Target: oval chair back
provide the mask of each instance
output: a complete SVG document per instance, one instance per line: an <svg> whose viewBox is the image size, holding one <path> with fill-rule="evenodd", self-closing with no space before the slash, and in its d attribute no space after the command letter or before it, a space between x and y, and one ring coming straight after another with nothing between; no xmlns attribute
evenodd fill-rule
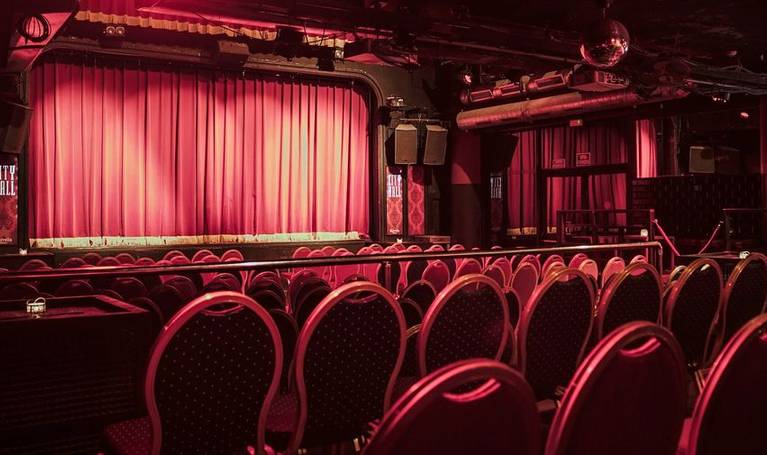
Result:
<svg viewBox="0 0 767 455"><path fill-rule="evenodd" d="M558 263L564 265L565 262L562 256L557 254L553 254L548 256L541 266L541 271L545 279L546 273L553 264Z"/></svg>
<svg viewBox="0 0 767 455"><path fill-rule="evenodd" d="M587 454L592 455L637 454L674 455L676 451L686 412L686 375L684 357L677 342L668 330L649 322L634 322L623 326L610 334L595 347L578 369L568 387L552 423L546 446L545 455Z"/></svg>
<svg viewBox="0 0 767 455"><path fill-rule="evenodd" d="M473 258L469 258L463 260L457 268L453 278L454 280L466 275L475 274L482 274L482 266L479 261Z"/></svg>
<svg viewBox="0 0 767 455"><path fill-rule="evenodd" d="M490 266L494 266L498 267L503 271L505 279L505 283L503 285L503 289L507 288L510 284L511 278L513 274L513 270L511 262L506 257L501 257L490 262Z"/></svg>
<svg viewBox="0 0 767 455"><path fill-rule="evenodd" d="M39 259L30 259L25 262L19 267L18 271L33 271L46 270L50 270L51 268L46 262Z"/></svg>
<svg viewBox="0 0 767 455"><path fill-rule="evenodd" d="M240 262L244 261L244 257L242 253L238 250L234 249L229 249L222 254L221 259L222 262Z"/></svg>
<svg viewBox="0 0 767 455"><path fill-rule="evenodd" d="M311 275L309 276L303 275L300 282L295 281L290 285L294 285L291 293L290 294L290 307L292 310L293 314L296 314L301 303L305 298L306 295L314 289L321 287L330 290L330 285L325 280L315 275Z"/></svg>
<svg viewBox="0 0 767 455"><path fill-rule="evenodd" d="M317 285L304 288L306 292L302 292L297 301L294 315L299 328L301 328L314 310L331 291L329 286L322 284L317 284Z"/></svg>
<svg viewBox="0 0 767 455"><path fill-rule="evenodd" d="M506 278L504 270L495 263L489 265L483 272L484 275L489 277L497 283L501 289L506 290Z"/></svg>
<svg viewBox="0 0 767 455"><path fill-rule="evenodd" d="M185 256L181 255L177 255L177 256L172 257L169 261L171 265L184 265L189 264L191 263L190 259ZM201 262L203 260L201 260L197 262Z"/></svg>
<svg viewBox="0 0 767 455"><path fill-rule="evenodd" d="M132 254L125 252L116 255L115 258L122 264L134 264L136 261L135 257Z"/></svg>
<svg viewBox="0 0 767 455"><path fill-rule="evenodd" d="M631 259L630 263L641 262L648 262L646 257L645 256L640 254L635 256Z"/></svg>
<svg viewBox="0 0 767 455"><path fill-rule="evenodd" d="M178 250L171 250L164 254L163 258L161 259L170 261L173 257L179 256L183 256L186 257L186 255L182 252Z"/></svg>
<svg viewBox="0 0 767 455"><path fill-rule="evenodd" d="M336 286L336 287L340 285L350 276L358 274L360 271L360 264L350 264L348 265L341 265L333 266L333 280L332 284ZM333 253L333 257L347 257L354 256L354 254L348 251L339 249Z"/></svg>
<svg viewBox="0 0 767 455"><path fill-rule="evenodd" d="M94 289L88 281L79 279L70 279L59 285L54 294L56 297L79 296L91 295L94 294Z"/></svg>
<svg viewBox="0 0 767 455"><path fill-rule="evenodd" d="M71 257L66 260L60 265L60 268L79 268L84 266L88 264L82 258L78 257Z"/></svg>
<svg viewBox="0 0 767 455"><path fill-rule="evenodd" d="M476 358L500 359L509 335L509 322L508 306L501 288L490 278L477 274L462 276L451 283L439 294L424 316L418 340L418 360L420 375L424 376L445 365L461 360Z"/></svg>
<svg viewBox="0 0 767 455"><path fill-rule="evenodd" d="M720 313L722 288L722 276L720 268L716 262L707 258L702 258L696 260L685 269L676 281L667 298L663 312L663 322L674 334L682 347L688 362L691 366L702 366L706 357L707 350L713 348L713 325L716 315Z"/></svg>
<svg viewBox="0 0 767 455"><path fill-rule="evenodd" d="M198 262L202 261L205 257L210 256L215 254L211 251L207 249L202 249L195 252L195 253L191 259L191 262L195 263Z"/></svg>
<svg viewBox="0 0 767 455"><path fill-rule="evenodd" d="M324 257L328 257L332 256L336 249L335 247L328 245L321 247L321 252L322 250Z"/></svg>
<svg viewBox="0 0 767 455"><path fill-rule="evenodd" d="M517 330L518 356L517 366L531 385L538 399L549 399L555 397L559 388L567 385L584 354L591 331L594 296L592 287L584 273L574 269L565 268L558 270L548 277L536 291L528 304L524 307Z"/></svg>
<svg viewBox="0 0 767 455"><path fill-rule="evenodd" d="M625 268L625 262L622 258L618 257L612 257L606 264L602 272L601 280L600 284L600 288L604 288L612 276L621 271Z"/></svg>
<svg viewBox="0 0 767 455"><path fill-rule="evenodd" d="M300 246L302 247L299 247L293 252L292 257L294 259L298 259L305 258L310 254L312 250L308 247L304 246Z"/></svg>
<svg viewBox="0 0 767 455"><path fill-rule="evenodd" d="M517 266L518 269L523 263L529 263L533 265L536 270L538 276L540 276L542 269L541 264L539 258L535 255L529 254L522 257L522 258Z"/></svg>
<svg viewBox="0 0 767 455"><path fill-rule="evenodd" d="M372 253L382 253L384 249L380 244L374 243L369 246Z"/></svg>
<svg viewBox="0 0 767 455"><path fill-rule="evenodd" d="M515 291L522 307L526 306L536 287L538 282L538 273L533 264L529 262L523 262L517 269L513 275L510 282L510 288Z"/></svg>
<svg viewBox="0 0 767 455"><path fill-rule="evenodd" d="M129 300L135 298L147 297L148 291L143 282L134 277L118 277L113 281L110 289L116 292L124 298Z"/></svg>
<svg viewBox="0 0 767 455"><path fill-rule="evenodd" d="M136 260L135 265L138 266L144 267L145 266L151 266L155 264L155 260L149 257L141 257Z"/></svg>
<svg viewBox="0 0 767 455"><path fill-rule="evenodd" d="M394 384L402 364L406 345L406 323L398 303L390 293L378 285L368 282L354 282L342 286L330 293L312 312L300 333L296 349L295 374L299 401L296 430L289 441L288 453L295 453L300 447L315 447L353 439L365 433L369 422L385 413L389 408Z"/></svg>
<svg viewBox="0 0 767 455"><path fill-rule="evenodd" d="M198 294L198 290L195 284L189 277L185 276L173 276L168 280L164 283L177 289L184 300L188 302L195 298Z"/></svg>
<svg viewBox="0 0 767 455"><path fill-rule="evenodd" d="M155 303L162 313L163 320L168 321L189 301L176 287L166 283L167 284L161 284L152 289L147 296L151 300Z"/></svg>
<svg viewBox="0 0 767 455"><path fill-rule="evenodd" d="M767 257L758 253L753 253L739 262L729 276L723 292L722 313L723 319L718 346L722 346L727 343L732 336L751 319L764 312L767 308Z"/></svg>
<svg viewBox="0 0 767 455"><path fill-rule="evenodd" d="M545 278L556 270L562 268L566 268L564 262L555 261L547 264L543 269L543 275L542 280L545 280Z"/></svg>
<svg viewBox="0 0 767 455"><path fill-rule="evenodd" d="M86 253L82 258L86 263L91 265L96 266L101 259L101 255L100 254L93 252L89 252L91 253Z"/></svg>
<svg viewBox="0 0 767 455"><path fill-rule="evenodd" d="M653 266L647 263L640 262L631 264L613 278L606 288L602 290L597 308L597 314L595 324L595 337L600 339L623 324L634 321L646 321L659 324L661 318L662 286L659 274Z"/></svg>
<svg viewBox="0 0 767 455"><path fill-rule="evenodd" d="M152 430L152 453L234 453L248 446L254 446L257 453L263 454L265 422L269 406L278 388L283 361L282 345L279 332L268 312L246 296L232 292L220 292L201 296L190 303L168 323L157 340L149 361L145 385L145 392ZM211 309L222 305L233 305L225 310L215 311ZM189 411L190 400L194 400L195 413ZM222 338L237 341L228 344L219 342Z"/></svg>
<svg viewBox="0 0 767 455"><path fill-rule="evenodd" d="M598 284L599 270L597 263L593 260L587 258L580 263L578 270L582 271L589 279L595 293L596 293L599 288Z"/></svg>
<svg viewBox="0 0 767 455"><path fill-rule="evenodd" d="M767 366L767 315L762 314L747 323L736 332L724 348L713 364L694 409L688 433L683 436L680 453L688 455L741 454L761 454L767 451L767 443L764 438L765 418L765 403L767 403Z"/></svg>
<svg viewBox="0 0 767 455"><path fill-rule="evenodd" d="M362 455L480 454L538 455L540 447L540 424L532 391L520 374L509 367L498 362L481 359L473 359L452 364L439 369L417 382L397 401L383 418L364 450Z"/></svg>
<svg viewBox="0 0 767 455"><path fill-rule="evenodd" d="M580 264L587 259L588 259L588 256L584 253L578 253L573 256L568 264L568 267L571 268L579 269Z"/></svg>
<svg viewBox="0 0 767 455"><path fill-rule="evenodd" d="M424 313L423 312L418 304L412 300L405 298L401 297L397 299L406 321L406 326L409 328L419 325L422 321Z"/></svg>
<svg viewBox="0 0 767 455"><path fill-rule="evenodd" d="M422 277L422 279L430 283L438 294L450 281L450 272L447 265L442 260L434 260L429 263L424 270Z"/></svg>
<svg viewBox="0 0 767 455"><path fill-rule="evenodd" d="M427 281L423 280L419 280L412 283L401 293L400 297L403 298L408 299L416 303L420 308L424 315L433 302L437 294L433 286Z"/></svg>

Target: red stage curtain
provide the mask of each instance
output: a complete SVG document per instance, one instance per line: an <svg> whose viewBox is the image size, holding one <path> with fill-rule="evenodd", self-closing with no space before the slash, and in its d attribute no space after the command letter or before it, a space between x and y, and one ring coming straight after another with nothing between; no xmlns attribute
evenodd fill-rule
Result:
<svg viewBox="0 0 767 455"><path fill-rule="evenodd" d="M637 155L636 166L636 174L638 178L642 178L657 177L657 163L656 136L655 124L654 120L640 120L636 122L636 151Z"/></svg>
<svg viewBox="0 0 767 455"><path fill-rule="evenodd" d="M72 62L50 60L37 66L31 74L31 96L34 109L29 142L30 232L31 239L127 237L190 237L232 235L236 236L293 233L368 233L369 111L365 95L347 85L237 75L232 73L147 67L143 65Z"/></svg>
<svg viewBox="0 0 767 455"><path fill-rule="evenodd" d="M508 181L508 210L509 226L513 235L531 235L536 233L536 180L536 165L537 131L528 131L520 133L517 148L512 157L509 170Z"/></svg>

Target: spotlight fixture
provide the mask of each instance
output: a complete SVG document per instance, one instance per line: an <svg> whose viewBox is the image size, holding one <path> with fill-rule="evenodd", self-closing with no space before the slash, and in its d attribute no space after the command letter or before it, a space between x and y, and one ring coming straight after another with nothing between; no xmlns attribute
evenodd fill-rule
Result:
<svg viewBox="0 0 767 455"><path fill-rule="evenodd" d="M120 25L116 26L111 25L104 28L104 35L111 38L124 38L126 33L125 27Z"/></svg>
<svg viewBox="0 0 767 455"><path fill-rule="evenodd" d="M723 94L719 94L711 95L711 97L712 101L720 103L725 103L729 102L731 96L730 93L721 93Z"/></svg>
<svg viewBox="0 0 767 455"><path fill-rule="evenodd" d="M750 114L749 113L745 111L741 111L739 114L740 118L744 120L748 120L750 118Z"/></svg>
<svg viewBox="0 0 767 455"><path fill-rule="evenodd" d="M472 74L468 70L464 70L461 74L461 80L463 84L467 86L471 86L473 81Z"/></svg>

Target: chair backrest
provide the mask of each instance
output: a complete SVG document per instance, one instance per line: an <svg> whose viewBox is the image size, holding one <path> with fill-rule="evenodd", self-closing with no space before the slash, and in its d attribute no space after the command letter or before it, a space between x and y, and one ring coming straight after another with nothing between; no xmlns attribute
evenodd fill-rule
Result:
<svg viewBox="0 0 767 455"><path fill-rule="evenodd" d="M400 262L394 261L390 262L390 281L387 286L386 277L386 267L384 263L380 263L376 264L376 271L375 275L377 282L392 292L396 292L398 283L400 282L401 270ZM396 254L399 252L393 252L384 254Z"/></svg>
<svg viewBox="0 0 767 455"><path fill-rule="evenodd" d="M602 272L600 287L604 288L610 278L615 274L619 272L625 268L625 262L622 258L618 257L614 257L609 259L604 268Z"/></svg>
<svg viewBox="0 0 767 455"><path fill-rule="evenodd" d="M191 259L192 263L201 261L206 257L211 255L215 255L210 250L206 249L202 249L195 252L195 253Z"/></svg>
<svg viewBox="0 0 767 455"><path fill-rule="evenodd" d="M281 377L281 382L286 385L289 380L289 373L292 366L292 362L298 337L298 327L293 317L281 309L268 309L269 314L272 318L279 332L282 343L283 353L283 365ZM257 301L263 307L267 307L261 302Z"/></svg>
<svg viewBox="0 0 767 455"><path fill-rule="evenodd" d="M88 281L79 279L71 279L65 281L59 285L54 294L56 297L93 295L94 293L94 289Z"/></svg>
<svg viewBox="0 0 767 455"><path fill-rule="evenodd" d="M362 455L480 454L538 455L540 446L540 424L532 391L520 374L509 367L498 362L480 359L473 359L448 365L428 375L413 386L397 401L383 418L364 450Z"/></svg>
<svg viewBox="0 0 767 455"><path fill-rule="evenodd" d="M598 340L623 324L634 321L646 321L659 324L661 317L661 304L662 286L659 274L653 266L647 263L640 262L631 264L613 278L601 294L597 309L597 315L595 323L595 333Z"/></svg>
<svg viewBox="0 0 767 455"><path fill-rule="evenodd" d="M383 252L384 248L379 244L375 243L369 246L370 250L375 253L379 253Z"/></svg>
<svg viewBox="0 0 767 455"><path fill-rule="evenodd" d="M107 257L103 257L98 261L97 266L100 267L114 267L122 265L127 265L122 263L115 257L109 256L105 256Z"/></svg>
<svg viewBox="0 0 767 455"><path fill-rule="evenodd" d="M162 259L165 260L169 260L176 256L184 256L186 255L182 252L178 250L172 250L165 253Z"/></svg>
<svg viewBox="0 0 767 455"><path fill-rule="evenodd" d="M174 276L172 277L164 283L177 289L184 300L188 302L197 297L198 291L197 287L192 280L188 276Z"/></svg>
<svg viewBox="0 0 767 455"><path fill-rule="evenodd" d="M525 263L531 263L536 270L538 276L540 276L542 270L540 261L538 257L532 254L528 254L523 257L520 261L518 267Z"/></svg>
<svg viewBox="0 0 767 455"><path fill-rule="evenodd" d="M418 245L412 244L414 245L410 245L405 249L410 253L420 253L423 251L421 247Z"/></svg>
<svg viewBox="0 0 767 455"><path fill-rule="evenodd" d="M538 399L545 399L554 397L557 388L566 386L582 357L591 331L594 291L584 273L574 269L565 268L558 270L547 278L535 291L529 303L524 307L517 330L517 340L519 348L517 365L533 388Z"/></svg>
<svg viewBox="0 0 767 455"><path fill-rule="evenodd" d="M325 246L321 248L321 250L324 254L324 256L328 257L332 256L336 249L335 247L328 245Z"/></svg>
<svg viewBox="0 0 767 455"><path fill-rule="evenodd" d="M82 256L82 259L87 263L96 266L101 259L101 255L99 253L91 252Z"/></svg>
<svg viewBox="0 0 767 455"><path fill-rule="evenodd" d="M181 255L176 255L178 256L174 256L169 260L170 264L175 265L184 265L189 264L191 263L190 259L185 256ZM202 263L202 260L197 261Z"/></svg>
<svg viewBox="0 0 767 455"><path fill-rule="evenodd" d="M430 282L423 280L419 280L412 283L401 293L400 297L409 299L416 303L421 309L424 314L432 304L437 294Z"/></svg>
<svg viewBox="0 0 767 455"><path fill-rule="evenodd" d="M333 267L332 279L333 279L332 283L337 286L343 283L347 277L360 273L360 264L351 264L349 265L338 265ZM345 257L354 256L353 253L339 249L333 253L333 257Z"/></svg>
<svg viewBox="0 0 767 455"><path fill-rule="evenodd" d="M403 274L406 280L408 286L417 281L422 279L423 273L426 268L428 264L427 261L419 260L415 261L409 261L405 270Z"/></svg>
<svg viewBox="0 0 767 455"><path fill-rule="evenodd" d="M299 327L303 327L304 324L314 310L331 291L331 287L324 284L318 284L318 285L305 288L307 292L302 292L295 304L296 305L294 313L296 321Z"/></svg>
<svg viewBox="0 0 767 455"><path fill-rule="evenodd" d="M488 265L483 272L484 275L489 277L495 281L499 286L500 288L505 290L507 281L505 273L503 269L495 263Z"/></svg>
<svg viewBox="0 0 767 455"><path fill-rule="evenodd" d="M758 253L753 253L739 262L729 276L723 292L722 312L724 325L718 345L723 345L744 325L751 319L764 312L767 308L767 257Z"/></svg>
<svg viewBox="0 0 767 455"><path fill-rule="evenodd" d="M445 248L441 245L437 244L433 244L435 245L432 245L426 249L426 252L444 252L445 250Z"/></svg>
<svg viewBox="0 0 767 455"><path fill-rule="evenodd" d="M462 276L449 284L437 297L424 316L418 340L418 358L420 375L423 376L443 366L456 361L472 358L486 358L496 360L500 358L509 335L509 322L508 306L501 288L490 278L477 274Z"/></svg>
<svg viewBox="0 0 767 455"><path fill-rule="evenodd" d="M565 262L553 261L555 262L551 262L544 267L542 272L543 276L542 275L541 280L543 280L550 274L554 271L560 268L564 268L567 266L563 263Z"/></svg>
<svg viewBox="0 0 767 455"><path fill-rule="evenodd" d="M83 259L79 257L71 257L66 260L60 265L60 268L79 268L84 266L88 264Z"/></svg>
<svg viewBox="0 0 767 455"><path fill-rule="evenodd" d="M147 297L148 291L144 283L134 277L118 277L111 283L111 289L121 295L123 298L128 299Z"/></svg>
<svg viewBox="0 0 767 455"><path fill-rule="evenodd" d="M553 254L548 256L541 266L541 272L545 275L549 268L555 263L566 264L562 256L557 254Z"/></svg>
<svg viewBox="0 0 767 455"><path fill-rule="evenodd" d="M229 249L222 254L221 259L222 262L226 262L243 261L244 257L242 253L238 250L234 249Z"/></svg>
<svg viewBox="0 0 767 455"><path fill-rule="evenodd" d="M648 262L646 257L645 256L640 254L635 256L631 259L630 263L641 262Z"/></svg>
<svg viewBox="0 0 767 455"><path fill-rule="evenodd" d="M568 264L568 267L572 268L579 269L580 264L587 259L588 259L588 256L584 253L578 253L573 256Z"/></svg>
<svg viewBox="0 0 767 455"><path fill-rule="evenodd" d="M473 274L478 274L482 273L482 266L478 260L472 258L468 258L463 260L457 268L453 278L454 280L466 275Z"/></svg>
<svg viewBox="0 0 767 455"><path fill-rule="evenodd" d="M292 288L290 294L290 308L296 313L302 301L309 292L316 288L321 287L328 289L330 289L330 285L323 279L315 275L307 276L303 274L300 278L300 282L294 281L291 285Z"/></svg>
<svg viewBox="0 0 767 455"><path fill-rule="evenodd" d="M767 442L764 437L765 421L765 403L767 403L767 366L767 315L762 314L747 323L736 332L714 362L693 412L688 439L681 444L687 446L686 455L745 454L760 454L767 453Z"/></svg>
<svg viewBox="0 0 767 455"><path fill-rule="evenodd" d="M677 342L668 330L649 322L632 322L611 333L596 346L578 369L568 387L552 423L546 446L545 455L587 455L640 454L675 455L686 412L687 384L684 357Z"/></svg>
<svg viewBox="0 0 767 455"><path fill-rule="evenodd" d="M18 270L21 271L47 270L52 268L45 262L39 259L30 259L25 262L20 266Z"/></svg>
<svg viewBox="0 0 767 455"><path fill-rule="evenodd" d="M134 264L136 261L135 257L132 254L125 252L116 255L115 258L122 264Z"/></svg>
<svg viewBox="0 0 767 455"><path fill-rule="evenodd" d="M136 260L135 265L138 266L151 266L155 264L155 260L149 257L141 257Z"/></svg>
<svg viewBox="0 0 767 455"><path fill-rule="evenodd" d="M368 282L353 282L340 287L329 294L311 314L300 334L296 350L295 372L299 403L298 422L289 444L288 453L295 453L299 447L315 447L341 441L348 441L361 435L370 421L383 415L389 408L393 387L402 363L405 351L406 331L404 316L393 296L379 285Z"/></svg>
<svg viewBox="0 0 767 455"><path fill-rule="evenodd" d="M582 271L589 279L595 293L598 289L598 285L599 269L597 263L593 260L587 258L580 263L578 270Z"/></svg>
<svg viewBox="0 0 767 455"><path fill-rule="evenodd" d="M670 292L663 311L663 321L665 326L671 329L682 347L689 364L701 366L706 357L707 349L712 347L713 322L721 307L722 276L720 268L716 262L707 258L702 258L694 261L683 271Z"/></svg>
<svg viewBox="0 0 767 455"><path fill-rule="evenodd" d="M436 260L430 262L426 267L422 275L422 279L430 283L438 294L450 281L450 273L446 264L440 260Z"/></svg>
<svg viewBox="0 0 767 455"><path fill-rule="evenodd" d="M502 257L490 262L490 266L494 265L498 267L503 271L505 279L506 280L503 286L505 288L510 285L511 278L513 274L513 270L512 265L509 259L504 257Z"/></svg>
<svg viewBox="0 0 767 455"><path fill-rule="evenodd" d="M302 246L295 249L292 255L292 258L297 259L304 258L308 256L312 250L308 247L304 246Z"/></svg>
<svg viewBox="0 0 767 455"><path fill-rule="evenodd" d="M21 299L25 299L38 297L40 293L36 286L31 283L25 282L15 282L7 284L0 289L0 295L3 300Z"/></svg>
<svg viewBox="0 0 767 455"><path fill-rule="evenodd" d="M524 262L517 268L512 277L510 283L510 288L516 292L521 304L523 308L526 306L536 287L538 282L538 273L534 265L529 262Z"/></svg>
<svg viewBox="0 0 767 455"><path fill-rule="evenodd" d="M175 287L167 283L165 284L160 284L152 289L147 296L151 300L153 301L162 312L163 318L166 321L170 320L189 300Z"/></svg>
<svg viewBox="0 0 767 455"><path fill-rule="evenodd" d="M203 287L203 293L218 291L227 291L242 292L242 285L237 277L229 273L217 273L212 280L211 280Z"/></svg>
<svg viewBox="0 0 767 455"><path fill-rule="evenodd" d="M401 297L397 299L406 321L406 326L409 328L421 324L423 317L424 313L421 309L419 305L411 299Z"/></svg>
<svg viewBox="0 0 767 455"><path fill-rule="evenodd" d="M278 387L283 361L282 345L278 329L269 314L248 297L234 292L221 292L204 295L193 301L177 314L163 329L150 356L145 385L146 400L152 427L152 453L233 453L244 450L250 444L259 455L264 453L266 413ZM211 306L233 305L223 310L213 311ZM220 339L237 340L230 343L221 343Z"/></svg>

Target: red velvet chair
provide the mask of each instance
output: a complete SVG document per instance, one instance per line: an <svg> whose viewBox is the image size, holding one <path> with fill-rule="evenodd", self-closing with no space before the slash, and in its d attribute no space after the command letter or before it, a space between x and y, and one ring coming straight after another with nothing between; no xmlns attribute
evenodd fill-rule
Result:
<svg viewBox="0 0 767 455"><path fill-rule="evenodd" d="M110 256L105 256L107 257L103 257L98 261L97 266L100 267L116 267L124 265L127 265L120 262L116 257Z"/></svg>
<svg viewBox="0 0 767 455"><path fill-rule="evenodd" d="M750 321L734 334L713 364L689 422L681 439L678 455L761 454L767 453L765 405L767 401L767 321L767 315L763 314Z"/></svg>
<svg viewBox="0 0 767 455"><path fill-rule="evenodd" d="M419 305L414 301L410 299L401 297L397 299L399 304L405 318L406 324L408 328L421 324L424 314Z"/></svg>
<svg viewBox="0 0 767 455"><path fill-rule="evenodd" d="M488 360L472 359L451 364L435 371L415 384L396 402L378 425L362 455L489 454L539 455L540 446L540 424L532 391L520 374L503 364Z"/></svg>
<svg viewBox="0 0 767 455"><path fill-rule="evenodd" d="M662 285L658 273L652 265L640 262L631 264L613 278L606 288L602 290L597 308L594 332L596 339L600 339L623 324L634 321L646 321L654 323L660 323L661 317L661 303Z"/></svg>
<svg viewBox="0 0 767 455"><path fill-rule="evenodd" d="M234 249L229 249L222 254L221 259L222 262L240 262L244 261L244 257L242 253L238 250Z"/></svg>
<svg viewBox="0 0 767 455"><path fill-rule="evenodd" d="M601 277L600 287L603 288L607 285L608 281L616 274L623 270L626 267L625 262L622 258L618 257L613 257L608 261L603 269Z"/></svg>
<svg viewBox="0 0 767 455"><path fill-rule="evenodd" d="M422 279L430 283L438 294L450 281L450 272L446 264L440 260L435 260L428 263L422 275Z"/></svg>
<svg viewBox="0 0 767 455"><path fill-rule="evenodd" d="M529 262L524 262L517 268L512 277L510 283L510 289L513 289L516 293L523 308L527 305L538 283L538 273L533 263Z"/></svg>
<svg viewBox="0 0 767 455"><path fill-rule="evenodd" d="M85 260L79 257L70 257L63 262L59 267L61 268L72 269L79 268L88 265Z"/></svg>
<svg viewBox="0 0 767 455"><path fill-rule="evenodd" d="M186 255L182 252L178 250L173 250L166 252L162 259L165 260L169 261L174 257L178 256L182 256L186 257Z"/></svg>
<svg viewBox="0 0 767 455"><path fill-rule="evenodd" d="M472 358L485 358L499 360L509 336L509 319L507 303L502 290L493 280L482 275L475 274L461 277L449 284L437 297L424 316L418 340L418 362L420 376L424 376L441 367L456 361Z"/></svg>
<svg viewBox="0 0 767 455"><path fill-rule="evenodd" d="M599 271L597 263L593 260L587 258L580 263L577 269L581 271L589 278L595 293L599 290L598 281Z"/></svg>
<svg viewBox="0 0 767 455"><path fill-rule="evenodd" d="M312 250L306 246L302 246L293 251L292 258L297 259L305 258L310 254Z"/></svg>
<svg viewBox="0 0 767 455"><path fill-rule="evenodd" d="M713 259L702 258L694 261L682 272L669 294L663 310L663 322L674 334L682 347L688 363L692 368L703 367L707 358L707 352L713 349L714 338L713 325L716 316L721 310L722 273L718 265Z"/></svg>
<svg viewBox="0 0 767 455"><path fill-rule="evenodd" d="M115 258L122 264L134 264L136 261L135 257L132 254L125 252L116 255Z"/></svg>
<svg viewBox="0 0 767 455"><path fill-rule="evenodd" d="M568 264L568 267L572 268L579 269L581 263L589 258L588 257L587 255L583 253L578 253L573 256Z"/></svg>
<svg viewBox="0 0 767 455"><path fill-rule="evenodd" d="M300 329L310 316L313 311L332 290L323 280L311 283L303 287L297 297L295 304L294 316Z"/></svg>
<svg viewBox="0 0 767 455"><path fill-rule="evenodd" d="M750 320L767 310L767 257L758 253L751 253L748 257L740 261L729 275L723 293L722 306L719 321L716 347L710 355L717 355L722 346L727 343L734 334Z"/></svg>
<svg viewBox="0 0 767 455"><path fill-rule="evenodd" d="M414 301L420 308L424 315L433 302L436 296L436 291L429 281L419 280L410 284L400 295L401 298L405 298Z"/></svg>
<svg viewBox="0 0 767 455"><path fill-rule="evenodd" d="M148 257L141 257L136 260L135 265L138 266L150 266L155 265L155 261L152 258Z"/></svg>
<svg viewBox="0 0 767 455"><path fill-rule="evenodd" d="M633 322L621 327L602 340L582 363L571 380L551 425L544 455L671 455L675 453L685 416L687 396L685 362L681 349L669 330L648 322Z"/></svg>
<svg viewBox="0 0 767 455"><path fill-rule="evenodd" d="M548 256L544 262L541 267L541 272L545 278L545 276L551 266L556 263L565 264L565 262L561 255L554 254Z"/></svg>
<svg viewBox="0 0 767 455"><path fill-rule="evenodd" d="M215 255L210 250L206 249L202 249L195 252L195 253L191 259L191 262L196 263L196 262L200 262L206 257L211 255Z"/></svg>
<svg viewBox="0 0 767 455"><path fill-rule="evenodd" d="M389 292L374 283L366 282L355 282L340 287L329 294L311 314L300 333L295 356L295 376L297 397L282 397L283 403L275 403L267 427L275 441L288 434L287 453L296 453L299 448L313 448L352 440L366 433L368 423L384 414L389 408L395 379L401 367L405 350L406 329L404 317L397 303Z"/></svg>
<svg viewBox="0 0 767 455"><path fill-rule="evenodd" d="M180 292L182 297L187 303L198 296L199 291L197 287L193 281L189 277L180 275L171 277L165 284L166 284L175 288Z"/></svg>
<svg viewBox="0 0 767 455"><path fill-rule="evenodd" d="M469 259L464 259L457 268L455 273L452 280L458 279L460 277L471 274L482 274L482 267L479 261L470 257Z"/></svg>
<svg viewBox="0 0 767 455"><path fill-rule="evenodd" d="M504 257L496 259L490 263L491 266L495 265L503 271L505 279L505 283L502 285L505 290L510 284L511 278L513 274L513 269L510 260Z"/></svg>
<svg viewBox="0 0 767 455"><path fill-rule="evenodd" d="M352 264L348 265L337 265L332 268L332 283L335 287L341 285L349 276L359 274L361 268L359 264ZM333 254L334 257L348 257L355 255L347 250L338 249Z"/></svg>
<svg viewBox="0 0 767 455"><path fill-rule="evenodd" d="M536 270L538 276L540 277L542 270L541 264L539 258L535 255L529 254L521 258L517 266L518 269L522 264L527 263L531 263Z"/></svg>
<svg viewBox="0 0 767 455"><path fill-rule="evenodd" d="M89 252L91 253L87 253L82 257L85 262L91 265L96 266L101 259L102 258L100 254L93 252Z"/></svg>
<svg viewBox="0 0 767 455"><path fill-rule="evenodd" d="M556 398L560 387L565 387L570 380L584 354L592 326L592 312L594 305L593 289L583 272L567 268L558 270L548 277L536 290L528 304L524 307L517 330L518 353L516 365L531 385L538 399L542 400Z"/></svg>
<svg viewBox="0 0 767 455"><path fill-rule="evenodd" d="M490 264L483 272L484 275L489 277L497 283L501 289L506 289L507 279L504 271L497 263Z"/></svg>
<svg viewBox="0 0 767 455"><path fill-rule="evenodd" d="M144 390L149 416L109 425L104 432L104 440L113 454L204 453L209 454L242 453L250 446L255 454L264 454L264 431L268 408L278 389L283 361L282 345L279 332L268 312L243 294L222 292L204 295L190 303L165 326L153 348L148 365ZM221 339L236 341L222 344ZM224 304L226 309L218 310Z"/></svg>
<svg viewBox="0 0 767 455"><path fill-rule="evenodd" d="M25 262L19 267L18 271L33 271L46 270L50 270L51 268L47 263L39 259L30 259Z"/></svg>
<svg viewBox="0 0 767 455"><path fill-rule="evenodd" d="M92 295L94 294L94 289L88 281L79 279L71 279L66 281L65 281L59 285L54 294L57 297L77 296Z"/></svg>
<svg viewBox="0 0 767 455"><path fill-rule="evenodd" d="M167 283L156 286L148 293L147 297L155 303L162 313L163 320L168 321L178 313L180 309L184 307L189 300L175 287Z"/></svg>
<svg viewBox="0 0 767 455"><path fill-rule="evenodd" d="M134 277L118 277L113 282L110 288L127 300L135 298L146 297L149 292L143 282Z"/></svg>

